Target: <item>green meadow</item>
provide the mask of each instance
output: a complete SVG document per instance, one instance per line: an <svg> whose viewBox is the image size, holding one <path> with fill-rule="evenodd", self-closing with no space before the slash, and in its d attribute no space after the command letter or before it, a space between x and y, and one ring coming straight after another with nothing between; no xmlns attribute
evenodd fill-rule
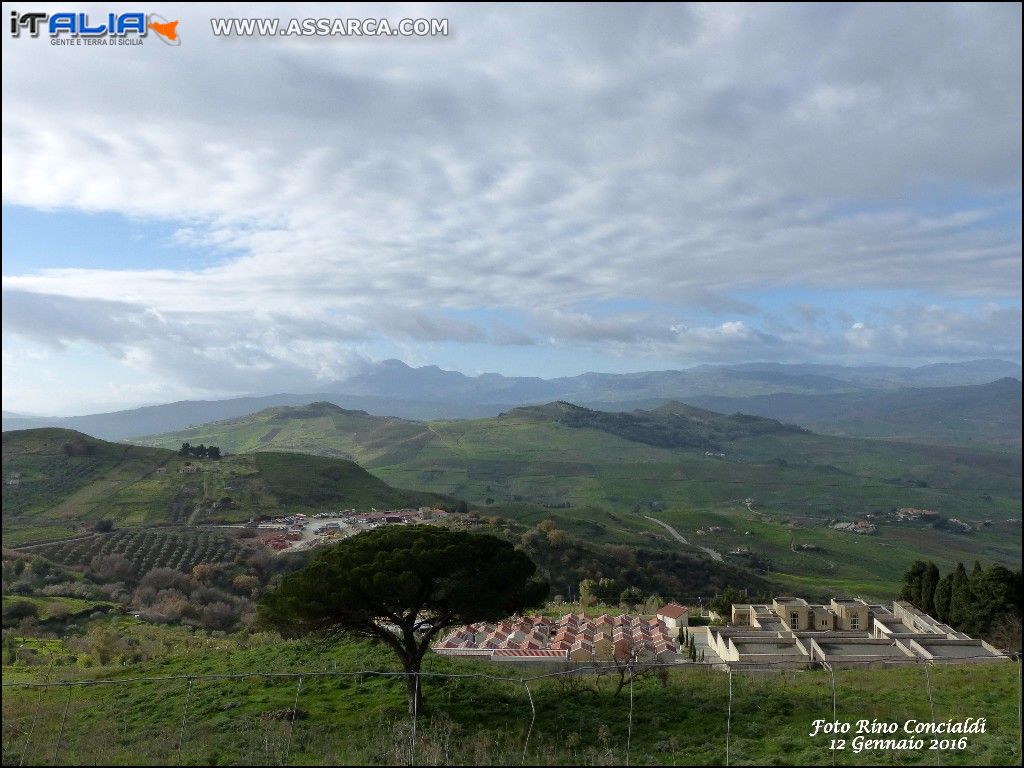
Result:
<svg viewBox="0 0 1024 768"><path fill-rule="evenodd" d="M729 675L702 665L683 665L664 675L642 676L616 696L614 680L587 672L522 681L545 671L429 656L423 672L424 710L417 715L415 737L400 676L365 673L398 671L388 651L353 641L329 646L239 636L193 640L175 655L123 669L52 667L33 678L84 684L46 688L5 688L3 700L4 764L69 764L413 764L724 764L728 742L730 764L827 764L833 759L827 736L809 737L814 719L832 719L832 680L827 672L795 670L775 673L734 673L730 705ZM873 719L895 721L979 717L987 719L986 733L969 736L964 749L837 752L837 765L936 764L1020 764L1018 668L1014 663L929 668L874 669L841 670L835 674L837 717L841 720ZM10 679L24 683L30 678L19 674Z"/></svg>

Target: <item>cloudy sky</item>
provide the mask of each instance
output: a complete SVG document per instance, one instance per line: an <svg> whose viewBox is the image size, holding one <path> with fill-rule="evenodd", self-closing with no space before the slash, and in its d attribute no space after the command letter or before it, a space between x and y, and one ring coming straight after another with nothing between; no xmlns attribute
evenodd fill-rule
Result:
<svg viewBox="0 0 1024 768"><path fill-rule="evenodd" d="M47 38L3 37L3 409L69 414L191 397L320 389L386 357L464 371L548 376L749 361L916 364L987 357L1021 359L1021 5L499 7L431 6L287 6L279 17L447 17L450 35L424 39L215 38L209 18L252 14L254 6L155 6L146 9L181 21L176 49L151 38L138 48L54 47Z"/></svg>

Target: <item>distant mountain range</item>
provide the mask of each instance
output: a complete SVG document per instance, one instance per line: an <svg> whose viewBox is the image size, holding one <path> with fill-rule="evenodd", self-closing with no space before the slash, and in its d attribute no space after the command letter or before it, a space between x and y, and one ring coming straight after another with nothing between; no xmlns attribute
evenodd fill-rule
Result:
<svg viewBox="0 0 1024 768"><path fill-rule="evenodd" d="M815 394L909 387L937 387L988 383L1004 377L1021 378L1021 365L998 360L981 360L964 363L935 364L916 368L879 367L852 367L817 365L749 364L726 366L705 365L683 370L654 371L624 374L586 373L577 376L547 379L486 374L474 377L432 366L412 368L397 360L385 360L369 370L336 385L331 391L348 394L442 403L513 404L540 403L562 400L574 402L610 402L661 399L685 400L693 397L714 395L740 397L778 393Z"/></svg>
<svg viewBox="0 0 1024 768"><path fill-rule="evenodd" d="M565 401L604 411L650 410L672 400L720 411L747 413L785 421L826 433L1020 446L1021 366L996 359L932 365L915 368L764 364L716 366L625 374L592 373L552 379L485 374L474 377L432 366L414 368L396 360L387 360L358 375L314 393L288 393L217 400L186 401L76 417L42 418L3 412L3 431L55 425L108 439L121 439L183 430L191 426L243 416L271 407L298 406L319 400L368 414L418 420L486 418L518 406Z"/></svg>
<svg viewBox="0 0 1024 768"><path fill-rule="evenodd" d="M716 411L738 412L770 418L799 425L823 434L879 438L901 438L921 441L966 444L976 442L1021 447L1022 387L1020 380L1007 377L988 384L949 387L907 388L894 391L870 391L823 395L782 393L739 398L711 396L692 398L691 403Z"/></svg>

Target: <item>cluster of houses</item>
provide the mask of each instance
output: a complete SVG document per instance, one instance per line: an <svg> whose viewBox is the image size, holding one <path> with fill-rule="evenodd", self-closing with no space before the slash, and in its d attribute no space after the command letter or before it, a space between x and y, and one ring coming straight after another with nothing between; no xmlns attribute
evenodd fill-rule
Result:
<svg viewBox="0 0 1024 768"><path fill-rule="evenodd" d="M975 530L974 526L957 518L949 518L947 522L949 526L961 532L967 533L972 532Z"/></svg>
<svg viewBox="0 0 1024 768"><path fill-rule="evenodd" d="M842 522L836 523L831 526L834 530L849 532L862 535L874 534L877 530L876 526L867 520L859 520L854 522Z"/></svg>
<svg viewBox="0 0 1024 768"><path fill-rule="evenodd" d="M496 623L478 623L457 628L433 647L441 655L482 657L497 661L528 661L577 662L645 660L670 661L677 659L679 651L677 641L679 629L686 624L687 608L669 603L653 617L626 614L614 616L605 614L596 618L590 618L582 614L569 614L556 619L539 616L518 616Z"/></svg>
<svg viewBox="0 0 1024 768"><path fill-rule="evenodd" d="M275 551L284 551L311 537L306 534L311 532L313 544L329 541L335 538L389 524L400 524L434 520L446 515L445 510L426 507L415 509L406 509L381 511L375 510L361 514L354 509L341 511L336 513L326 512L312 515L296 514L260 523L251 519L247 525L269 533L261 536L262 543ZM321 519L327 519L321 525L315 522Z"/></svg>
<svg viewBox="0 0 1024 768"><path fill-rule="evenodd" d="M934 521L938 520L940 516L938 512L931 510L908 507L896 509L895 516L896 520L901 521Z"/></svg>
<svg viewBox="0 0 1024 768"><path fill-rule="evenodd" d="M710 525L705 527L699 528L695 532L699 535L705 535L719 533L725 529L721 526L717 525Z"/></svg>
<svg viewBox="0 0 1024 768"><path fill-rule="evenodd" d="M854 598L834 598L827 604L810 603L798 597L776 597L771 604L733 604L731 625L707 627L707 644L723 662L744 665L799 666L814 662L824 662L835 666L929 661L939 663L1007 660L1007 656L986 642L973 639L902 601L895 601L891 608Z"/></svg>
<svg viewBox="0 0 1024 768"><path fill-rule="evenodd" d="M932 510L909 507L904 507L896 510L892 515L897 522L915 522L938 523L943 519L938 512ZM992 525L994 520L989 519L974 525L956 518L949 518L945 521L946 527L962 533L972 533L975 529Z"/></svg>
<svg viewBox="0 0 1024 768"><path fill-rule="evenodd" d="M373 511L356 516L353 521L364 525L409 523L432 520L445 514L444 509L425 507L421 507L417 509L405 509L385 511Z"/></svg>
<svg viewBox="0 0 1024 768"><path fill-rule="evenodd" d="M266 531L273 531L270 535L261 536L262 544L275 551L282 551L289 548L295 543L303 540L305 527L309 520L308 516L303 514L298 514L277 519L268 523L258 523L254 520L250 520L247 526L256 528Z"/></svg>

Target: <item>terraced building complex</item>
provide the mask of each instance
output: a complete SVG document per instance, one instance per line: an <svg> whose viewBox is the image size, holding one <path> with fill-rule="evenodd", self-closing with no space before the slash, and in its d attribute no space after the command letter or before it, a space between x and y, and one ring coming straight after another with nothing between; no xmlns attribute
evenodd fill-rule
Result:
<svg viewBox="0 0 1024 768"><path fill-rule="evenodd" d="M797 665L823 661L834 666L877 663L924 662L947 663L1006 660L1010 657L984 641L973 639L902 601L895 601L891 608L853 598L834 598L827 604L814 604L797 597L776 597L771 604L733 604L730 626L708 627L707 644L723 662L736 664Z"/></svg>
<svg viewBox="0 0 1024 768"><path fill-rule="evenodd" d="M660 618L626 614L612 617L606 614L594 619L581 614L568 614L556 620L541 616L514 617L496 624L482 623L467 625L456 629L433 648L438 653L450 656L473 656L505 661L585 662L607 660L640 660L675 661L679 655L675 638L677 631L669 630Z"/></svg>

